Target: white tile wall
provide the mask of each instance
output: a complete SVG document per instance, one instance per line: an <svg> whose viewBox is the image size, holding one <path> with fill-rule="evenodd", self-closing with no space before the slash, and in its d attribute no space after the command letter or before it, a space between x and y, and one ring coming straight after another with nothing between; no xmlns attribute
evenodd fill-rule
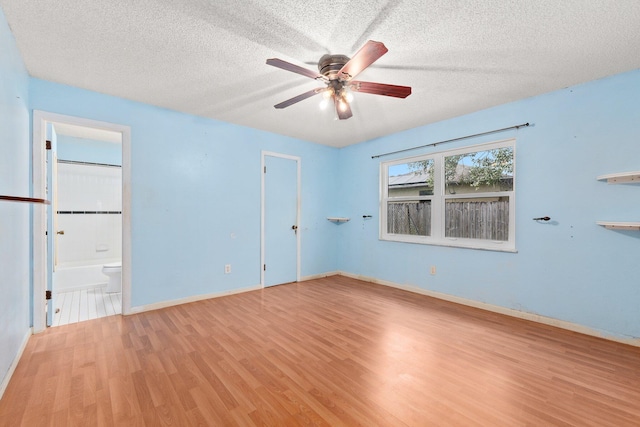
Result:
<svg viewBox="0 0 640 427"><path fill-rule="evenodd" d="M76 211L81 210L120 211L122 207L121 181L121 168L85 165L58 163L58 188L57 199L58 203L57 211Z"/></svg>
<svg viewBox="0 0 640 427"><path fill-rule="evenodd" d="M122 230L121 226L122 220L121 215L108 214L60 214L58 218L57 230L64 230L65 235L56 235L57 255L57 266L62 267L69 266L90 265L103 263L107 260L121 260L121 240Z"/></svg>
<svg viewBox="0 0 640 427"><path fill-rule="evenodd" d="M56 235L56 265L61 268L75 266L99 264L121 259L122 214L58 214L56 230L64 230L64 235ZM122 211L121 192L121 168L58 163L57 211L113 211Z"/></svg>

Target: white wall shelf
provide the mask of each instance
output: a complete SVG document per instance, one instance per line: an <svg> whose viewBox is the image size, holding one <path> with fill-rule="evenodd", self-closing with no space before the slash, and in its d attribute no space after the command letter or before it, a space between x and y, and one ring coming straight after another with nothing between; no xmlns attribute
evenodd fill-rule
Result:
<svg viewBox="0 0 640 427"><path fill-rule="evenodd" d="M604 227L608 229L621 230L633 230L640 231L640 222L623 222L601 221L596 221L597 224Z"/></svg>
<svg viewBox="0 0 640 427"><path fill-rule="evenodd" d="M598 176L597 180L607 181L608 184L638 183L640 183L640 171L636 171L632 172L626 172L609 174ZM597 224L608 229L619 230L631 230L640 231L640 222L624 222L602 221L596 221Z"/></svg>
<svg viewBox="0 0 640 427"><path fill-rule="evenodd" d="M610 184L631 183L640 183L640 171L630 172L618 173L603 175L597 177L597 180L601 180L606 181Z"/></svg>
<svg viewBox="0 0 640 427"><path fill-rule="evenodd" d="M351 219L350 218L344 217L327 217L327 221L328 220L335 223L347 222Z"/></svg>

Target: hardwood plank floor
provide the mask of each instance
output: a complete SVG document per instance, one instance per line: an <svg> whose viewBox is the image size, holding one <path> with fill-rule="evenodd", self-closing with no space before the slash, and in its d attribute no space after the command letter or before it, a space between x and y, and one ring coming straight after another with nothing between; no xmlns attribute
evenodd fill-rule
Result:
<svg viewBox="0 0 640 427"><path fill-rule="evenodd" d="M0 426L95 425L151 426L170 425L253 426L312 426L640 426L640 349L344 277L335 276L182 305L129 316L113 316L52 328L31 338L0 404Z"/></svg>

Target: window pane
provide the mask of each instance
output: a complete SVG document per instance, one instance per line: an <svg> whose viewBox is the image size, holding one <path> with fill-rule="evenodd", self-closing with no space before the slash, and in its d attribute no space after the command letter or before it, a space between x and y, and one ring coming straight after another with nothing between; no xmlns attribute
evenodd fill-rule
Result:
<svg viewBox="0 0 640 427"><path fill-rule="evenodd" d="M392 165L388 167L388 197L394 197L419 196L433 195L433 178L434 172L432 159L428 159L422 161L406 163L397 165Z"/></svg>
<svg viewBox="0 0 640 427"><path fill-rule="evenodd" d="M447 199L445 203L445 236L450 237L480 239L499 241L508 241L509 219L509 197L491 197L493 198L455 199Z"/></svg>
<svg viewBox="0 0 640 427"><path fill-rule="evenodd" d="M512 147L506 147L497 149L467 153L445 157L445 189L447 194L459 194L481 192L513 191L513 166L514 160Z"/></svg>
<svg viewBox="0 0 640 427"><path fill-rule="evenodd" d="M391 234L398 234L427 236L431 235L431 200L421 200L419 201L391 202L387 203L387 232Z"/></svg>

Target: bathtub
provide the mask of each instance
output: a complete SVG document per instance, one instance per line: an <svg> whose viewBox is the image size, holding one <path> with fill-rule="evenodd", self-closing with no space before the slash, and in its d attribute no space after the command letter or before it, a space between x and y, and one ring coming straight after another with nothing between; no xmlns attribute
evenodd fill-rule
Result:
<svg viewBox="0 0 640 427"><path fill-rule="evenodd" d="M53 274L53 288L56 293L104 286L108 281L108 277L101 272L104 264L120 261L118 260L105 260L104 263L92 265L74 266L58 266Z"/></svg>

